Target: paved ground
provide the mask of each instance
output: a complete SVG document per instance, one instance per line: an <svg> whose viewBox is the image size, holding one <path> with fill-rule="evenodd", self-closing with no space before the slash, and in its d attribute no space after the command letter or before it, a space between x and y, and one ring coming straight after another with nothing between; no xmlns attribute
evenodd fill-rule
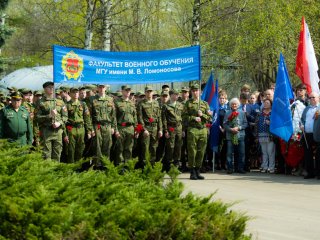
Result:
<svg viewBox="0 0 320 240"><path fill-rule="evenodd" d="M245 174L236 174L228 175L224 173L211 173L203 174L207 179L193 181L189 180L189 174L180 174L179 178L181 182L185 183L185 189L194 193L205 196L218 190L214 198L230 203L237 202L232 208L246 213L253 218L248 224L247 232L253 234L253 239L266 240L316 240L320 239L320 180L315 179L309 180L305 180L301 177L270 174L256 172Z"/></svg>

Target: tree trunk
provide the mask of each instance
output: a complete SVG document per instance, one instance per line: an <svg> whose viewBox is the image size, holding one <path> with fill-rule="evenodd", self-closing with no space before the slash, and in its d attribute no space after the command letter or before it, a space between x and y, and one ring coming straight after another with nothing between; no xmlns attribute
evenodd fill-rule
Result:
<svg viewBox="0 0 320 240"><path fill-rule="evenodd" d="M192 44L195 45L199 45L200 43L200 0L194 0L193 10L192 27Z"/></svg>
<svg viewBox="0 0 320 240"><path fill-rule="evenodd" d="M93 31L93 18L95 2L94 0L87 0L87 8L86 21L85 38L85 44L84 48L87 49L91 49L92 45Z"/></svg>
<svg viewBox="0 0 320 240"><path fill-rule="evenodd" d="M103 11L104 12L103 17L103 50L108 51L112 50L111 49L111 14L112 0L101 0Z"/></svg>

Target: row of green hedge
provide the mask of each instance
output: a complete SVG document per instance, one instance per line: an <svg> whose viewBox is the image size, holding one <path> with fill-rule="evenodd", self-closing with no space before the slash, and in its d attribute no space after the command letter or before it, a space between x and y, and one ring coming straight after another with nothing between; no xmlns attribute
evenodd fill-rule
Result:
<svg viewBox="0 0 320 240"><path fill-rule="evenodd" d="M212 196L204 198L192 194L182 195L183 185L175 179L176 169L171 171L169 180L165 179L159 164L154 167L147 166L144 170L134 170L134 162L130 163L125 174L119 174L121 167L115 167L110 162L105 161L107 169L103 171L90 170L82 172L77 171L81 164L63 164L51 161L44 161L38 152L29 153L27 149L15 148L5 142L0 142L0 239L135 239L184 239L251 239L244 233L248 217L229 210L230 206L218 201L212 201Z"/></svg>

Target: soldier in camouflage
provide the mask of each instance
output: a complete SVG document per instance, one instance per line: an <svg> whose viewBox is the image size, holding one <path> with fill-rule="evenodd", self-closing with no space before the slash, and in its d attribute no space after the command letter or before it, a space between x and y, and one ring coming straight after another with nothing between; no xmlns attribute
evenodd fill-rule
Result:
<svg viewBox="0 0 320 240"><path fill-rule="evenodd" d="M178 167L179 166L182 141L182 114L184 105L177 101L179 96L179 92L173 89L174 90L170 90L170 101L162 107L162 119L163 125L164 135L166 139L166 144L164 162L164 168L167 172L170 168L170 164L173 164Z"/></svg>
<svg viewBox="0 0 320 240"><path fill-rule="evenodd" d="M191 86L192 95L192 99L188 100L185 105L183 115L184 120L187 124L187 132L188 160L188 164L190 171L190 179L195 180L200 179L204 179L204 177L200 175L200 169L202 165L203 158L206 150L208 130L206 125L211 119L211 113L207 102L200 100L200 91L198 83Z"/></svg>
<svg viewBox="0 0 320 240"><path fill-rule="evenodd" d="M43 148L43 157L46 159L50 159L60 161L62 149L62 136L65 129L65 123L68 117L67 109L63 101L58 99L54 98L54 82L47 82L43 84L44 94L43 98L39 100L39 102L36 107L35 114L35 118L39 125L41 138L41 144Z"/></svg>
<svg viewBox="0 0 320 240"><path fill-rule="evenodd" d="M67 136L64 138L67 144L67 162L72 163L77 161L81 159L85 146L84 140L86 131L89 139L96 134L93 130L89 110L85 102L79 100L79 88L70 88L70 94L71 99L66 105L68 112L68 119L66 125Z"/></svg>
<svg viewBox="0 0 320 240"><path fill-rule="evenodd" d="M132 151L134 138L134 128L137 124L137 120L135 104L129 99L130 95L131 89L128 85L121 86L122 92L122 97L115 101L116 115L118 125L117 130L115 134L117 139L116 150L116 155L115 164L124 163L131 159L132 155Z"/></svg>
<svg viewBox="0 0 320 240"><path fill-rule="evenodd" d="M112 136L117 128L116 116L114 103L112 98L106 95L106 86L101 83L98 87L98 94L90 98L90 106L92 118L93 127L96 134L94 145L96 148L95 154L97 158L96 166L102 165L101 160L103 156L110 158L110 151L112 143Z"/></svg>
<svg viewBox="0 0 320 240"><path fill-rule="evenodd" d="M161 110L159 104L156 100L153 100L153 90L151 86L147 86L145 89L146 98L139 103L137 109L138 123L141 124L144 130L141 136L141 159L142 163L145 163L147 159L147 151L150 155L150 161L153 166L156 160L156 151L158 143L158 139L162 136L162 127Z"/></svg>

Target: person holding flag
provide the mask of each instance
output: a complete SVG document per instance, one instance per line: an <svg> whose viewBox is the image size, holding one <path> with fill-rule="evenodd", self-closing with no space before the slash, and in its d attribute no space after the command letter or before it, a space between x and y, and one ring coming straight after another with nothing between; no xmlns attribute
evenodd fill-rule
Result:
<svg viewBox="0 0 320 240"><path fill-rule="evenodd" d="M219 151L219 142L220 136L221 130L220 132L219 103L218 83L217 79L215 85L214 84L212 71L201 96L201 99L207 102L209 106L210 110L210 114L212 114L212 123L208 125L210 131L208 145L208 151L213 152L212 155L212 170L214 171L215 160L215 156ZM208 154L207 158L210 155Z"/></svg>

